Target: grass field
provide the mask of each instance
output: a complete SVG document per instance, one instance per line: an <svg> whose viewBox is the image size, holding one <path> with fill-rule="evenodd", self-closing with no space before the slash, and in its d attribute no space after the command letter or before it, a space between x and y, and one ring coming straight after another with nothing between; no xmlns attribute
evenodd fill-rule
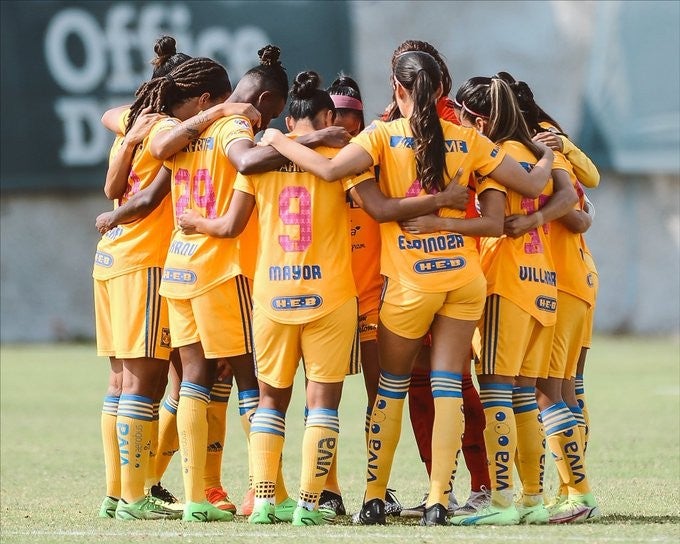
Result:
<svg viewBox="0 0 680 544"><path fill-rule="evenodd" d="M161 541L165 544L204 542L309 542L322 544L351 541L366 543L415 542L532 542L541 543L680 542L680 355L678 339L636 339L621 337L597 337L590 355L585 384L592 418L588 462L590 478L604 517L587 525L495 528L425 528L396 518L386 527L353 527L348 519L327 527L297 528L289 525L249 526L241 516L234 523L194 525L176 521L123 522L95 517L104 492L104 472L99 432L99 414L107 376L107 361L96 357L94 346L3 346L0 352L1 482L0 542L13 543L143 543ZM347 381L341 409L340 478L348 510L357 511L364 488L365 458L363 437L364 391L360 376ZM416 504L426 489L426 473L418 457L411 429L406 424L397 454L391 483L404 505ZM229 406L229 428L223 468L224 481L237 503L245 491L247 467L243 434L238 420L236 402ZM288 416L284 467L290 494L297 492L303 402L298 388ZM173 459L163 483L181 497L182 492L178 458ZM455 488L459 499L466 499L469 479L462 467ZM557 480L553 467L547 467L546 486L550 494Z"/></svg>

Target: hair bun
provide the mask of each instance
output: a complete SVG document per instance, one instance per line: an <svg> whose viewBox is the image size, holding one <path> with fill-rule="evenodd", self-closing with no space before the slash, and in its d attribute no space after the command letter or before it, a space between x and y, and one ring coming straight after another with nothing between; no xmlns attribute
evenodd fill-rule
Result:
<svg viewBox="0 0 680 544"><path fill-rule="evenodd" d="M176 41L173 37L169 36L163 36L157 40L154 46L154 51L158 57L168 57L176 54Z"/></svg>
<svg viewBox="0 0 680 544"><path fill-rule="evenodd" d="M320 77L315 71L304 71L297 74L297 75L291 89L291 95L295 98L304 100L312 97L317 89L319 89L321 82Z"/></svg>
<svg viewBox="0 0 680 544"><path fill-rule="evenodd" d="M280 54L280 48L276 46L269 44L264 47L258 51L258 56L260 60L260 64L264 66L273 66L281 64L279 60Z"/></svg>

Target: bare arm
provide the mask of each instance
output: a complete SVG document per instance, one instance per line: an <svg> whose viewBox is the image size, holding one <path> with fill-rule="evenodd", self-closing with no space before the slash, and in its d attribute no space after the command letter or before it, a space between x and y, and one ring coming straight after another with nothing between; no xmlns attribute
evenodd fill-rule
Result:
<svg viewBox="0 0 680 544"><path fill-rule="evenodd" d="M545 153L538 161L531 172L527 172L517 161L510 156L506 155L502 161L488 176L508 188L528 198L536 198L541 194L547 183L550 177L554 153L546 146L540 143Z"/></svg>
<svg viewBox="0 0 680 544"><path fill-rule="evenodd" d="M456 175L442 192L435 195L430 194L415 197L391 198L383 194L375 180L370 179L360 183L351 190L352 198L370 215L378 222L398 221L433 213L443 207L464 209L468 196L466 187L459 185L458 181L463 173L460 169Z"/></svg>
<svg viewBox="0 0 680 544"><path fill-rule="evenodd" d="M259 126L261 116L258 110L250 104L244 103L231 103L225 101L193 116L169 130L161 132L154 138L151 147L151 155L160 160L168 159L183 149L215 121L220 118L232 115L241 115L248 118L255 127Z"/></svg>
<svg viewBox="0 0 680 544"><path fill-rule="evenodd" d="M256 173L266 172L275 169L290 161L272 146L261 146L247 140L240 140L231 145L229 149L229 160L240 173L246 175ZM322 145L333 147L342 147L349 142L350 136L348 132L341 127L332 126L297 137L295 141L306 147L312 148Z"/></svg>
<svg viewBox="0 0 680 544"><path fill-rule="evenodd" d="M537 133L533 138L534 141L543 143L547 145L552 149L562 152L571 164L578 180L587 187L591 188L595 188L599 185L600 175L597 168L587 155L565 136L556 134L550 131Z"/></svg>
<svg viewBox="0 0 680 544"><path fill-rule="evenodd" d="M127 187L131 168L136 148L148 135L154 125L163 116L159 114L149 113L151 108L146 108L138 118L125 136L120 147L114 156L108 167L104 189L105 194L109 200L121 198Z"/></svg>
<svg viewBox="0 0 680 544"><path fill-rule="evenodd" d="M537 211L527 215L520 214L510 216L505 219L505 223L504 232L509 236L516 238L551 221L558 219L570 211L578 201L578 197L569 176L565 170L557 169L552 171L554 191L546 203Z"/></svg>
<svg viewBox="0 0 680 544"><path fill-rule="evenodd" d="M592 224L592 218L589 214L582 210L573 209L558 220L573 233L584 233L589 229Z"/></svg>
<svg viewBox="0 0 680 544"><path fill-rule="evenodd" d="M275 129L267 129L259 145L270 145L283 155L304 169L327 181L332 181L364 172L373 165L373 160L369 153L358 145L350 143L346 146L333 158L329 159L285 136L279 131Z"/></svg>
<svg viewBox="0 0 680 544"><path fill-rule="evenodd" d="M122 134L120 126L120 117L126 110L130 108L130 105L123 105L108 110L102 115L101 122L107 129L115 134Z"/></svg>
<svg viewBox="0 0 680 544"><path fill-rule="evenodd" d="M481 213L480 217L463 219L442 217L433 214L414 218L406 221L401 222L402 229L406 232L413 234L423 234L441 231L452 232L470 236L500 237L503 233L504 214L505 204L505 193L494 189L489 189L479 194L479 200Z"/></svg>
<svg viewBox="0 0 680 544"><path fill-rule="evenodd" d="M111 211L100 214L97 218L95 225L98 231L102 234L113 228L119 224L131 222L141 218L145 217L155 209L170 192L171 184L170 185L171 174L169 170L162 167L154 180L149 187L132 195L128 201Z"/></svg>
<svg viewBox="0 0 680 544"><path fill-rule="evenodd" d="M228 211L225 215L211 219L202 216L194 210L188 209L178 218L178 223L184 234L196 234L198 233L220 238L235 238L244 230L255 206L255 196L235 189Z"/></svg>

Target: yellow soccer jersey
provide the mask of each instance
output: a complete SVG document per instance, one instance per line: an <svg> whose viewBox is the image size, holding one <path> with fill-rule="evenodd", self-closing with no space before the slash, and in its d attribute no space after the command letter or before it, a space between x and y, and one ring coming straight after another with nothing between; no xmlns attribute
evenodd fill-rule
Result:
<svg viewBox="0 0 680 544"><path fill-rule="evenodd" d="M249 120L240 116L230 116L216 121L171 160L172 182L172 197L175 219L187 209L194 209L205 217L214 218L226 214L233 192L233 185L237 172L227 157L229 146L234 142L241 139L253 140L253 132ZM186 235L176 226L167 255L160 293L169 298L182 299L192 298L205 292L222 282L241 273L237 239L217 238L201 234Z"/></svg>
<svg viewBox="0 0 680 544"><path fill-rule="evenodd" d="M103 280L144 268L163 266L170 240L173 224L171 199L167 196L159 206L145 217L129 223L119 225L105 234L98 244L94 263L93 278ZM151 156L149 146L152 139L164 124L166 120L159 120L135 152L129 176L127 189L117 204L123 204L134 194L150 185L163 164ZM120 148L124 137L117 136L110 156L111 160Z"/></svg>
<svg viewBox="0 0 680 544"><path fill-rule="evenodd" d="M506 237L481 239L481 251L482 265L487 281L487 295L497 294L509 300L534 317L544 326L554 325L556 321L558 276L553 262L552 249L550 244L552 223L547 223L541 227L533 230L517 238ZM489 189L498 190L506 194L505 215L529 214L539 210L553 192L553 182L549 180L541 195L535 199L525 197L501 185L486 176L477 180L477 194ZM508 155L514 158L529 172L535 164L536 158L522 143L508 140L501 145Z"/></svg>
<svg viewBox="0 0 680 544"><path fill-rule="evenodd" d="M359 302L359 314L362 315L372 310L378 310L383 281L380 271L380 225L372 217L353 201L348 191L347 196L351 229L352 271L357 290Z"/></svg>
<svg viewBox="0 0 680 544"><path fill-rule="evenodd" d="M591 271L585 257L586 247L584 238L581 234L572 232L559 221L553 221L550 240L555 266L558 276L557 288L583 300L592 306L595 302L596 290ZM568 172L580 200L574 208L583 209L585 199L583 191L574 173L570 163L565 160L558 164L557 159L561 154L555 153L556 161L553 168L559 168Z"/></svg>
<svg viewBox="0 0 680 544"><path fill-rule="evenodd" d="M451 291L470 282L478 275L482 273L479 261L479 255L474 238L450 232L441 232L424 235L413 235L403 232L396 221L380 224L381 236L381 273L415 291L434 293ZM414 142L408 119L403 118L389 122L375 121L351 141L366 150L372 156L374 165L380 165L379 187L386 196L400 198L420 195L424 193L416 174ZM459 182L466 186L471 174L487 175L501 163L505 153L484 136L479 134L475 129L463 127L441 120L446 148L447 185L460 167L464 170ZM439 214L449 217L465 218L465 211L442 209ZM352 184L358 184L361 178L356 178Z"/></svg>
<svg viewBox="0 0 680 544"><path fill-rule="evenodd" d="M258 212L260 249L253 287L253 302L271 319L280 323L299 324L313 321L335 310L356 294L351 268L351 251L349 218L345 197L346 182L326 182L288 162L275 171L248 176L237 175L235 189L254 195ZM315 150L327 157L333 157L339 150L321 147Z"/></svg>

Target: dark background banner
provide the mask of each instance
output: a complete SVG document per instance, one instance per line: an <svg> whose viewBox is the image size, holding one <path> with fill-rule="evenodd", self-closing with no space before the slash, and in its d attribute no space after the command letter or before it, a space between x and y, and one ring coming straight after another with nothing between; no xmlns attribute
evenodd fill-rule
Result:
<svg viewBox="0 0 680 544"><path fill-rule="evenodd" d="M113 137L100 125L101 114L109 107L131 102L137 87L150 76L154 41L164 33L176 37L178 50L194 56L208 56L225 65L234 86L242 74L258 62L257 50L268 43L274 43L282 49L281 59L291 79L302 69L316 69L327 86L340 70L351 71L352 54L348 7L347 2L270 2L258 1L146 2L124 3L116 2L4 1L0 3L2 92L1 96L2 164L0 182L2 190L69 189L98 188L102 185L108 154Z"/></svg>

